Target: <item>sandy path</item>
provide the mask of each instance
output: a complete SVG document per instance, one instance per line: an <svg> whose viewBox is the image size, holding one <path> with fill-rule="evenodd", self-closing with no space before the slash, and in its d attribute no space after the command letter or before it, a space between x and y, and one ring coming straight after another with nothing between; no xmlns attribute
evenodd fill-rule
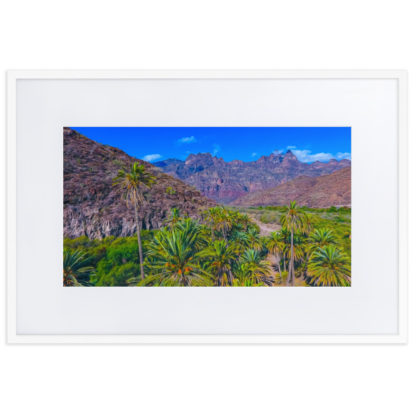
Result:
<svg viewBox="0 0 416 416"><path fill-rule="evenodd" d="M267 236L272 232L277 231L281 229L281 226L278 224L272 224L274 223L267 224L263 223L255 218L254 216L249 215L251 220L259 226L260 230L260 235L263 236Z"/></svg>

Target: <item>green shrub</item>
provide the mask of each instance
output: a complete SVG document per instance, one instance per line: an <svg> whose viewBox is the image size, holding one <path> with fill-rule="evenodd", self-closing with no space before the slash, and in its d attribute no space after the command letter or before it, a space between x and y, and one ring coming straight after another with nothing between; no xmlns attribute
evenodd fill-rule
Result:
<svg viewBox="0 0 416 416"><path fill-rule="evenodd" d="M97 281L96 286L128 286L127 281L132 278L140 276L140 270L139 265L135 263L130 262L124 264L113 267L108 273L101 276Z"/></svg>

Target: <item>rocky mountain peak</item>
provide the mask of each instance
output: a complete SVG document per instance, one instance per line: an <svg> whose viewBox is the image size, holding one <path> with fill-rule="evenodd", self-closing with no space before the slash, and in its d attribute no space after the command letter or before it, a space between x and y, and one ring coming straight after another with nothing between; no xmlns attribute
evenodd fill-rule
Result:
<svg viewBox="0 0 416 416"><path fill-rule="evenodd" d="M295 155L291 150L287 150L287 151L284 155L284 159L287 160L293 160L298 161L297 157Z"/></svg>
<svg viewBox="0 0 416 416"><path fill-rule="evenodd" d="M292 151L289 150L285 153L274 152L267 156L261 156L257 161L247 162L236 160L226 162L222 159L208 153L190 154L185 162L179 161L172 162L168 161L156 162L156 166L160 167L163 171L192 185L198 189L205 195L221 203L230 203L237 198L251 192L271 188L302 175L306 176L315 177L331 173L344 167L350 166L350 161L345 160L328 163L315 162L310 164L300 162Z"/></svg>
<svg viewBox="0 0 416 416"><path fill-rule="evenodd" d="M213 162L215 158L209 153L199 153L195 154L189 154L185 161L185 165L202 164L206 164L211 165Z"/></svg>

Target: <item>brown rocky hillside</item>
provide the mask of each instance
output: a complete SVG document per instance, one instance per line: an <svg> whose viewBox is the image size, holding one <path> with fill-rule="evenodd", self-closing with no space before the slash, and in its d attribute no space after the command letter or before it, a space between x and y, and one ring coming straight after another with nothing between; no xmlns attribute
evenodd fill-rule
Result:
<svg viewBox="0 0 416 416"><path fill-rule="evenodd" d="M134 215L133 210L122 200L119 192L112 184L113 178L117 175L118 169L128 169L133 163L137 161L145 165L157 178L156 183L148 193L147 198L148 202L142 210L143 218L143 225L145 229L159 228L170 213L172 207L177 207L184 214L196 217L202 209L216 204L202 195L199 191L183 182L164 173L149 163L134 158L116 148L100 144L91 140L68 128L64 128L64 236L73 238L85 235L93 239L112 235L117 236L129 236L135 234Z"/></svg>
<svg viewBox="0 0 416 416"><path fill-rule="evenodd" d="M238 206L251 206L286 205L291 201L296 200L299 205L317 208L326 208L332 206L351 206L351 168L347 167L330 174L318 177L310 177L302 176L273 188L267 190L255 192L246 195L233 201L233 205Z"/></svg>
<svg viewBox="0 0 416 416"><path fill-rule="evenodd" d="M300 162L290 150L284 154L280 153L263 156L254 162L245 162L238 160L227 162L208 153L191 154L185 161L171 159L154 163L165 172L193 186L201 191L203 195L225 204L234 204L234 200L252 192L268 189L289 181L299 176L316 177L331 173L337 170L350 166L351 162L347 160L338 161L333 159L326 163L316 162L308 164Z"/></svg>

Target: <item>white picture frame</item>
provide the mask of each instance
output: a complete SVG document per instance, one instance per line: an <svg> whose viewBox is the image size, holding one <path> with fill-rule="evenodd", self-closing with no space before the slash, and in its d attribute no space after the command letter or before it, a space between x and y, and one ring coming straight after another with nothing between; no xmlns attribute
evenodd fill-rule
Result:
<svg viewBox="0 0 416 416"><path fill-rule="evenodd" d="M403 344L407 342L407 153L407 72L397 70L361 71L218 71L176 71L10 71L7 75L7 338L9 343L16 344L51 343L66 343L70 344L83 343L106 344L120 343L155 344L222 344L226 343L245 344L287 344L342 343L346 344L363 343ZM21 242L18 238L18 217L25 210L18 206L18 147L19 97L17 86L20 81L34 81L32 80L77 81L99 80L103 82L109 81L148 80L237 80L243 82L247 80L307 80L319 82L327 80L357 81L376 80L389 80L394 82L397 87L397 102L391 104L397 107L397 137L391 139L393 145L397 144L397 195L390 195L397 204L397 274L394 278L397 286L397 330L393 333L366 333L358 332L328 333L315 331L300 333L225 333L221 330L217 333L182 332L150 333L112 333L95 331L75 333L68 331L61 333L56 330L39 333L19 330L18 316L20 309L25 307L24 303L18 301L19 287L17 283L19 263L24 260L18 257L18 247ZM276 125L276 122L249 120L236 122L232 120L227 121L222 120L222 125ZM92 125L129 125L127 121L122 123L109 120L97 121L96 117L91 121ZM80 119L78 124L74 117L65 120L66 125L80 125L86 121ZM169 120L166 125L183 125L184 121ZM132 120L131 125L141 125L140 121ZM152 124L147 119L142 125ZM318 125L322 125L322 120L317 120ZM198 122L191 121L192 125L198 125ZM307 125L314 125L311 119Z"/></svg>

